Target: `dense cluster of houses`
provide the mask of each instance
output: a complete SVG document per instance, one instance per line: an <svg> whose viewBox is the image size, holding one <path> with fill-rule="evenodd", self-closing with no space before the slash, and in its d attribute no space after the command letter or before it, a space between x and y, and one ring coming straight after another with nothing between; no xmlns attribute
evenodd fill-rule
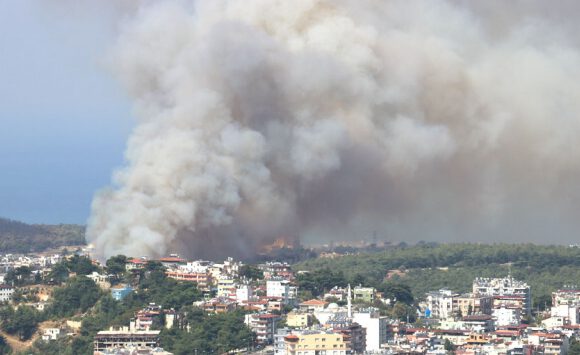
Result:
<svg viewBox="0 0 580 355"><path fill-rule="evenodd" d="M258 347L277 355L416 354L443 354L452 349L457 354L567 354L572 338L579 334L580 326L580 291L574 287L567 287L552 293L552 308L540 314L542 321L530 327L533 308L530 286L509 276L504 278L475 278L470 293L459 293L449 289L428 292L418 305L415 324L393 319L382 314L376 303L389 305L391 300L384 299L382 294L373 288L362 285L331 288L318 298L300 299L294 271L289 264L281 262L269 262L255 266L264 276L258 280L242 276L243 263L229 258L220 263L201 260L186 260L176 255L156 260L163 265L166 277L196 283L204 297L191 303L209 314L246 310L245 323L255 334ZM159 326L170 328L180 324L179 314L174 309L164 309L162 305L150 304L136 312L128 326L100 331L94 341L95 352L104 354L121 349L145 350L162 354L169 354L159 347ZM26 265L34 273L49 274L52 266L66 257L61 255L28 256L7 255L0 257L0 265L4 273ZM112 276L96 272L87 276L118 301L135 291L130 284L111 285ZM79 329L81 323L69 320L66 327L43 329L42 340L51 341ZM127 260L126 270L138 274L147 264L145 257ZM15 285L1 284L0 289L0 302L10 302L15 292ZM42 309L51 296L40 287L35 291L40 297L32 306ZM0 284L4 281L4 274L0 274Z"/></svg>

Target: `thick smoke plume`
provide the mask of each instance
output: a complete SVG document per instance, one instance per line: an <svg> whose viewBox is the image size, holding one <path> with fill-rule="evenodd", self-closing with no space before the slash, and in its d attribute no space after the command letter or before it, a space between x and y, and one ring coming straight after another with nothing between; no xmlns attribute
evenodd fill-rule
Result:
<svg viewBox="0 0 580 355"><path fill-rule="evenodd" d="M496 9L505 2L491 2L479 9L460 1L289 0L206 0L144 3L123 27L113 58L116 72L134 101L138 123L128 142L125 167L115 173L112 187L96 194L87 234L100 256L119 254L159 256L171 251L198 256L249 253L262 242L284 235L320 240L357 239L375 231L392 240L453 240L566 242L575 239L580 222L577 206L580 199L580 52L567 27L554 26L554 13L530 10Z"/></svg>

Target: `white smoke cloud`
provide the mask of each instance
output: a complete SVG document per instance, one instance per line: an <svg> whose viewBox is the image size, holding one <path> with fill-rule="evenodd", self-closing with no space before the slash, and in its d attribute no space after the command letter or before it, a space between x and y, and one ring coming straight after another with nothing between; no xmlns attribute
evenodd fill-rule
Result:
<svg viewBox="0 0 580 355"><path fill-rule="evenodd" d="M551 21L532 11L528 17L507 24L491 4L483 16L468 5L445 1L299 0L291 1L259 0L181 1L144 2L123 29L111 60L116 73L134 100L138 124L129 140L126 155L127 165L115 174L112 187L96 194L86 237L103 257L118 254L159 256L176 249L192 255L250 251L262 241L282 235L297 235L320 239L353 238L376 228L393 239L500 240L540 241L556 232L562 241L573 238L579 226L573 208L579 197L580 150L576 149L580 131L580 52L564 30L550 29Z"/></svg>

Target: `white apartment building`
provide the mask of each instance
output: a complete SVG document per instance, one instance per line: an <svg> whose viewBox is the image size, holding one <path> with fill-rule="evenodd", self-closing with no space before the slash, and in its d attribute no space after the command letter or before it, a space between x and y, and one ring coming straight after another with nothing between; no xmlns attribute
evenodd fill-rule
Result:
<svg viewBox="0 0 580 355"><path fill-rule="evenodd" d="M45 329L43 334L42 336L42 340L47 341L53 340L57 340L61 335L61 329L59 328L48 328L46 329Z"/></svg>
<svg viewBox="0 0 580 355"><path fill-rule="evenodd" d="M0 285L0 302L11 302L14 291L14 288L9 285L4 284Z"/></svg>
<svg viewBox="0 0 580 355"><path fill-rule="evenodd" d="M227 297L225 298L232 296L237 293L236 292L236 283L234 279L229 277L225 277L223 276L218 280L217 287L217 297Z"/></svg>
<svg viewBox="0 0 580 355"><path fill-rule="evenodd" d="M270 344L273 342L275 333L276 333L277 324L281 319L279 315L264 313L266 314L245 314L245 323L252 331L256 333L256 339L258 343L265 344Z"/></svg>
<svg viewBox="0 0 580 355"><path fill-rule="evenodd" d="M253 290L251 286L246 284L242 285L238 285L236 289L236 298L237 302L248 302L253 296Z"/></svg>
<svg viewBox="0 0 580 355"><path fill-rule="evenodd" d="M527 283L513 279L510 274L510 276L503 278L476 278L473 283L473 294L476 296L519 296L523 297L523 310L525 314L531 314L531 292L530 287Z"/></svg>
<svg viewBox="0 0 580 355"><path fill-rule="evenodd" d="M278 297L283 299L284 303L288 302L290 290L290 286L289 281L285 280L268 280L266 284L266 291L268 297Z"/></svg>
<svg viewBox="0 0 580 355"><path fill-rule="evenodd" d="M576 325L580 324L580 305L565 304L562 304L551 307L551 317L562 317L566 319L568 324L572 325Z"/></svg>
<svg viewBox="0 0 580 355"><path fill-rule="evenodd" d="M369 308L371 309L362 310L353 313L352 321L359 324L366 329L366 351L381 351L381 345L387 343L387 324L388 318L380 315L377 309Z"/></svg>
<svg viewBox="0 0 580 355"><path fill-rule="evenodd" d="M508 326L512 325L512 326L520 324L522 319L522 310L519 308L514 308L503 307L499 308L492 309L492 317L494 318L496 326Z"/></svg>
<svg viewBox="0 0 580 355"><path fill-rule="evenodd" d="M442 290L427 293L425 302L424 307L429 310L432 318L435 318L445 320L453 317L455 309L454 304L454 298L461 296L459 294L447 289L440 289Z"/></svg>

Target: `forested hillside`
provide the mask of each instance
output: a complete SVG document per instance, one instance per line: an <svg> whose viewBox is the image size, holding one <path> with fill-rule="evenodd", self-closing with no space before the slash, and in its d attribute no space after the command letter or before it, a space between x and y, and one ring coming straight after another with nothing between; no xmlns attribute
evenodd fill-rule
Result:
<svg viewBox="0 0 580 355"><path fill-rule="evenodd" d="M85 244L84 236L85 230L85 226L65 224L55 225L33 224L28 224L4 218L0 218L0 253L19 253L36 252L65 245L80 245Z"/></svg>
<svg viewBox="0 0 580 355"><path fill-rule="evenodd" d="M445 287L461 292L470 291L474 277L504 277L511 271L514 278L528 282L532 288L534 306L542 308L550 302L550 292L567 285L580 285L580 247L552 246L525 244L442 244L440 245L420 245L408 247L396 248L379 253L351 255L330 259L321 258L313 259L297 264L295 270L333 270L343 272L345 280L366 279L367 284L376 286L386 283L394 283L408 285L412 290L415 297L422 297L425 292Z"/></svg>

